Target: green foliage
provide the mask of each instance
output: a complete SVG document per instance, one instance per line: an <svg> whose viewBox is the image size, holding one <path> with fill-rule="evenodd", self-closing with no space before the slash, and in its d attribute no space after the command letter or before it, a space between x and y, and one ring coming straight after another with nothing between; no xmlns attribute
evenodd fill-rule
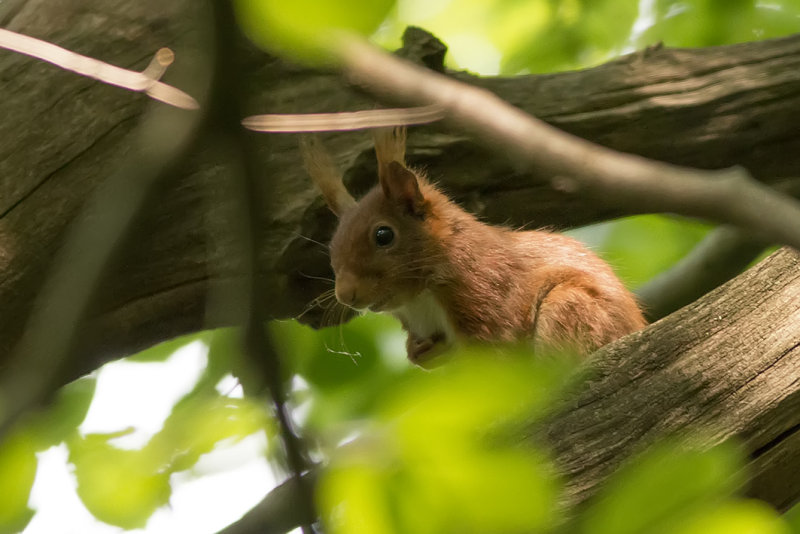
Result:
<svg viewBox="0 0 800 534"><path fill-rule="evenodd" d="M96 377L86 376L71 383L61 389L49 409L32 418L31 422L32 434L37 438L37 450L43 450L56 445L70 438L85 418L93 398L96 386Z"/></svg>
<svg viewBox="0 0 800 534"><path fill-rule="evenodd" d="M0 445L0 505L0 533L12 533L21 531L33 516L33 511L27 505L30 492L35 477L37 463L35 452L36 437L31 435L27 429L18 429L10 434Z"/></svg>
<svg viewBox="0 0 800 534"><path fill-rule="evenodd" d="M689 450L683 451L674 443L666 443L654 448L637 461L620 470L614 478L607 483L603 495L582 516L581 532L588 534L632 534L647 532L655 534L673 532L692 515L703 513L722 499L730 497L742 483L741 476L737 471L742 462L738 449L729 445L717 447L712 454Z"/></svg>
<svg viewBox="0 0 800 534"><path fill-rule="evenodd" d="M129 433L134 429L126 429L110 434L73 435L67 442L78 485L78 494L88 510L99 519L107 523L128 529L144 527L153 512L168 503L171 495L170 477L174 473L187 470L194 466L203 454L210 452L221 442L235 441L264 430L271 437L276 434L273 422L264 405L257 397L241 399L231 398L217 391L216 386L224 376L239 368L239 333L231 328L214 332L208 332L159 345L132 359L141 362L165 361L168 353L198 339L216 345L216 350L210 350L208 364L193 389L176 403L161 429L140 449L123 449L115 445L113 440Z"/></svg>
<svg viewBox="0 0 800 534"><path fill-rule="evenodd" d="M549 72L595 64L608 59L620 51L625 44L637 14L637 2L613 0L552 0L533 2L506 0L497 3L497 13L506 24L493 25L492 40L505 55L500 70L505 73L530 72ZM509 25L517 31L511 34L505 30Z"/></svg>
<svg viewBox="0 0 800 534"><path fill-rule="evenodd" d="M109 438L119 437L120 433L109 435L92 435L71 440L70 445L70 461L74 464L78 487L78 494L86 507L93 515L102 521L129 529L143 527L152 513L159 507L167 503L170 495L169 472L164 471L156 458L139 450L123 450L115 447L108 443Z"/></svg>
<svg viewBox="0 0 800 534"><path fill-rule="evenodd" d="M289 2L278 0L236 0L236 6L240 24L253 40L264 47L277 50L296 58L314 62L330 60L328 47L338 32L345 31L363 35L373 32L384 19L394 4L394 0L372 0L368 2L357 0L347 0L335 2L329 2L318 0L296 0Z"/></svg>
<svg viewBox="0 0 800 534"><path fill-rule="evenodd" d="M602 257L612 265L619 276L631 287L636 287L666 269L687 254L709 231L709 226L698 222L655 215L646 215L623 219L601 225L600 237L592 244ZM584 237L580 231L575 233L578 238Z"/></svg>
<svg viewBox="0 0 800 534"><path fill-rule="evenodd" d="M502 532L600 534L789 534L788 526L772 509L760 502L739 499L735 494L743 482L743 456L738 448L728 443L706 451L695 450L677 441L665 442L639 456L614 474L590 503L576 514L559 507L562 501L557 470L544 449L527 444L521 434L558 403L559 394L575 375L569 359L534 359L524 351L474 348L460 351L447 367L409 377L388 389L378 400L371 420L358 431L356 437L334 451L318 488L318 499L329 533L417 534Z"/></svg>
<svg viewBox="0 0 800 534"><path fill-rule="evenodd" d="M706 451L700 451L685 447L678 442L667 442L656 446L628 464L609 479L601 492L581 515L574 520L575 528L569 530L583 534L705 534L788 534L787 525L773 509L758 501L744 500L734 495L743 482L742 466L745 459L739 449L728 443Z"/></svg>
<svg viewBox="0 0 800 534"><path fill-rule="evenodd" d="M800 534L800 504L797 504L792 508L785 514L785 518L789 524L791 532L794 534Z"/></svg>
<svg viewBox="0 0 800 534"><path fill-rule="evenodd" d="M432 373L422 373L396 384L378 400L374 416L359 437L334 452L319 487L319 499L331 533L360 533L521 532L536 531L556 521L558 480L545 452L522 445L514 437L525 422L547 409L572 366L564 360L537 360L507 351L476 349L461 351L453 363Z"/></svg>
<svg viewBox="0 0 800 534"><path fill-rule="evenodd" d="M655 24L644 33L637 43L641 46L661 41L670 46L687 46L694 47L720 45L787 35L797 31L800 14L800 3L795 0L764 2L756 0L655 0Z"/></svg>
<svg viewBox="0 0 800 534"><path fill-rule="evenodd" d="M295 392L296 402L303 403L309 409L303 423L309 433L346 434L347 429L337 430L349 422L370 416L378 399L386 389L406 376L423 372L407 364L405 357L404 334L400 332L398 322L384 315L370 314L336 327L315 331L294 321L274 322L270 328L277 347L285 362L289 373L303 378L309 387Z"/></svg>
<svg viewBox="0 0 800 534"><path fill-rule="evenodd" d="M32 415L18 425L0 445L0 526L0 533L20 532L33 516L34 512L27 505L34 480L38 463L36 453L59 443L75 434L78 426L85 418L95 390L95 379L91 377L84 377L62 388L48 408Z"/></svg>
<svg viewBox="0 0 800 534"><path fill-rule="evenodd" d="M226 398L206 392L202 394L196 392L185 397L178 403L160 431L141 449L128 450L116 447L109 441L126 434L125 430L112 434L92 434L84 437L78 436L69 441L70 459L74 466L78 485L78 493L84 504L97 518L107 523L129 529L143 527L156 509L167 504L171 495L170 477L173 473L191 468L199 459L201 455L210 452L219 442L230 439L237 440L270 427L270 421L262 407L250 400Z"/></svg>

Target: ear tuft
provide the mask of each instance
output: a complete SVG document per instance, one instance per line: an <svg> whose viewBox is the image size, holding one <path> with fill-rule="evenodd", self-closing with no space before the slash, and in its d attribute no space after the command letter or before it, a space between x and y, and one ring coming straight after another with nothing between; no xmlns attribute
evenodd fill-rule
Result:
<svg viewBox="0 0 800 534"><path fill-rule="evenodd" d="M331 156L316 136L301 136L300 144L304 162L304 167L322 193L330 209L339 217L346 211L355 206L356 202L346 189L343 183L341 174Z"/></svg>
<svg viewBox="0 0 800 534"><path fill-rule="evenodd" d="M421 192L416 174L397 161L392 161L387 166L385 171L380 177L380 182L385 196L389 199L402 205L409 214L420 217L424 215L424 198Z"/></svg>
<svg viewBox="0 0 800 534"><path fill-rule="evenodd" d="M401 126L392 128L379 128L374 131L374 138L375 150L379 168L379 175L392 161L396 161L404 165L405 160L406 136L406 128Z"/></svg>

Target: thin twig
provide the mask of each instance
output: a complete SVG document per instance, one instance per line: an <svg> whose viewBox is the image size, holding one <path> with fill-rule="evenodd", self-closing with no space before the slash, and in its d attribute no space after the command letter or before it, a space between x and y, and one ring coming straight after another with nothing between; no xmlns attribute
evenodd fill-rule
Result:
<svg viewBox="0 0 800 534"><path fill-rule="evenodd" d="M243 291L238 297L238 306L243 315L245 342L244 347L250 363L260 369L264 377L278 423L287 465L292 477L299 515L304 521L302 529L305 534L313 534L312 524L315 513L312 491L303 475L308 469L309 463L302 439L295 433L287 405L280 359L275 351L265 325L267 316L265 308L268 291L263 286L262 278L258 276L259 260L258 250L262 240L263 225L259 216L265 211L259 185L271 186L272 180L260 180L258 163L253 154L253 139L240 125L243 81L235 44L240 38L231 3L227 0L211 0L216 31L217 83L212 111L217 122L215 129L220 136L220 141L233 157L235 168L231 174L230 187L236 201L236 211L233 215L240 247L242 267L247 274Z"/></svg>
<svg viewBox="0 0 800 534"><path fill-rule="evenodd" d="M200 106L195 99L183 91L159 81L168 67L174 60L174 54L169 48L162 48L157 51L147 68L140 73L112 65L93 58L81 55L48 42L4 29L0 29L0 47L36 58L53 64L66 70L112 85L138 92L143 92L154 99L179 108L194 110Z"/></svg>
<svg viewBox="0 0 800 534"><path fill-rule="evenodd" d="M443 119L443 110L437 105L410 108L381 109L334 113L296 114L269 114L249 116L242 120L242 125L250 130L262 132L297 132L350 131L355 130L396 126L425 124Z"/></svg>
<svg viewBox="0 0 800 534"><path fill-rule="evenodd" d="M577 192L641 212L670 212L699 217L744 228L763 239L788 244L800 250L800 203L752 179L744 169L737 168L715 171L704 171L676 166L614 151L561 131L521 111L486 90L464 84L386 53L360 40L348 38L340 40L337 51L343 70L351 81L384 99L409 105L441 105L451 123L505 152L517 160L537 168L538 174L546 176L561 188Z"/></svg>

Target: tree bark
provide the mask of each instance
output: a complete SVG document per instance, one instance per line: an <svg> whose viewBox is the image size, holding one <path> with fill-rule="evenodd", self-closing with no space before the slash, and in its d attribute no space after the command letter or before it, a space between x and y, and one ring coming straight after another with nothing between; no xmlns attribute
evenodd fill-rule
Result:
<svg viewBox="0 0 800 534"><path fill-rule="evenodd" d="M503 98L558 127L616 149L683 165L710 169L742 164L766 184L796 177L800 154L795 118L800 110L800 36L769 41L695 50L655 49L633 54L592 69L548 75L478 78L462 72L450 75L491 90ZM743 432L752 451L758 451L766 474L780 464L798 466L789 442L798 442L796 423L785 411L799 402L790 386L776 379L797 376L797 336L784 321L799 319L787 292L797 265L784 253L751 276L761 276L761 293L729 285L721 292L732 311L718 319L708 304L688 308L597 356L603 367L594 387L642 374L632 385L591 404L584 400L552 430L570 472L587 474L575 494L580 496L608 472L607 454L627 452L639 438L647 440L664 418L646 409L655 397L663 400L667 422L715 422L720 429L713 439ZM23 56L0 51L0 74L4 97L0 102L0 344L0 368L6 368L68 225L134 143L138 120L150 104L145 97L94 82ZM141 220L113 272L103 280L93 316L81 330L81 359L60 376L62 384L107 361L184 333L234 323L231 313L215 305L241 277L230 258L236 249L230 236L225 178L232 170L231 163L217 158L210 141L200 148ZM159 46L174 47L178 60L164 81L188 88L205 49L207 14L190 0L172 2L107 0L9 0L0 6L2 25L126 68L143 67ZM625 215L611 197L601 204L553 187L553 177L541 176L535 183L503 158L435 125L412 130L408 154L410 163L423 168L463 205L491 222L563 228ZM325 245L336 223L301 168L295 135L263 135L256 139L263 180L272 182L269 212L262 215L268 234L261 247L260 270L271 317L294 317L331 284ZM375 103L331 72L312 71L285 63L242 44L250 87L244 107L249 113L342 111L371 108ZM375 168L368 134L342 134L326 138L356 196L375 184ZM403 53L436 69L438 54L428 55L424 35L408 42ZM787 492L757 481L754 485L781 507L797 497L796 487ZM603 407L618 425L580 426ZM607 453L594 453L584 465L573 459L613 436ZM770 385L789 397L745 397ZM693 363L688 367L662 367L681 355ZM727 394L730 402L747 398L756 404L712 404ZM315 308L303 317L317 323L322 311ZM763 334L774 345L758 345L755 333ZM638 409L650 418L624 416ZM623 406L612 413L612 397ZM681 383L676 377L692 374L692 379ZM624 389L632 397L619 400Z"/></svg>
<svg viewBox="0 0 800 534"><path fill-rule="evenodd" d="M742 441L750 456L752 478L749 493L785 511L800 498L800 407L800 254L784 248L754 268L666 318L597 352L593 357L592 376L571 396L568 404L549 425L548 437L570 482L569 497L579 503L591 495L599 483L634 453L667 436L697 433L704 447L733 438Z"/></svg>

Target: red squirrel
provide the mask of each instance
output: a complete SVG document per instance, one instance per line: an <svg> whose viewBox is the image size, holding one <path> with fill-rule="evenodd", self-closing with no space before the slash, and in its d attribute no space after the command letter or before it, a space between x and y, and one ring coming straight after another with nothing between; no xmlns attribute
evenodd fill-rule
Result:
<svg viewBox="0 0 800 534"><path fill-rule="evenodd" d="M340 303L359 310L390 313L399 319L408 334L406 346L410 361L423 366L457 340L494 341L531 340L535 348L542 346L587 354L607 343L644 327L646 322L632 294L623 285L606 263L573 238L546 231L518 231L483 223L454 203L421 174L405 167L405 128L377 130L375 141L379 183L357 202L347 191L331 158L315 140L303 140L305 167L340 221L330 244L331 263L335 274L335 296Z"/></svg>

